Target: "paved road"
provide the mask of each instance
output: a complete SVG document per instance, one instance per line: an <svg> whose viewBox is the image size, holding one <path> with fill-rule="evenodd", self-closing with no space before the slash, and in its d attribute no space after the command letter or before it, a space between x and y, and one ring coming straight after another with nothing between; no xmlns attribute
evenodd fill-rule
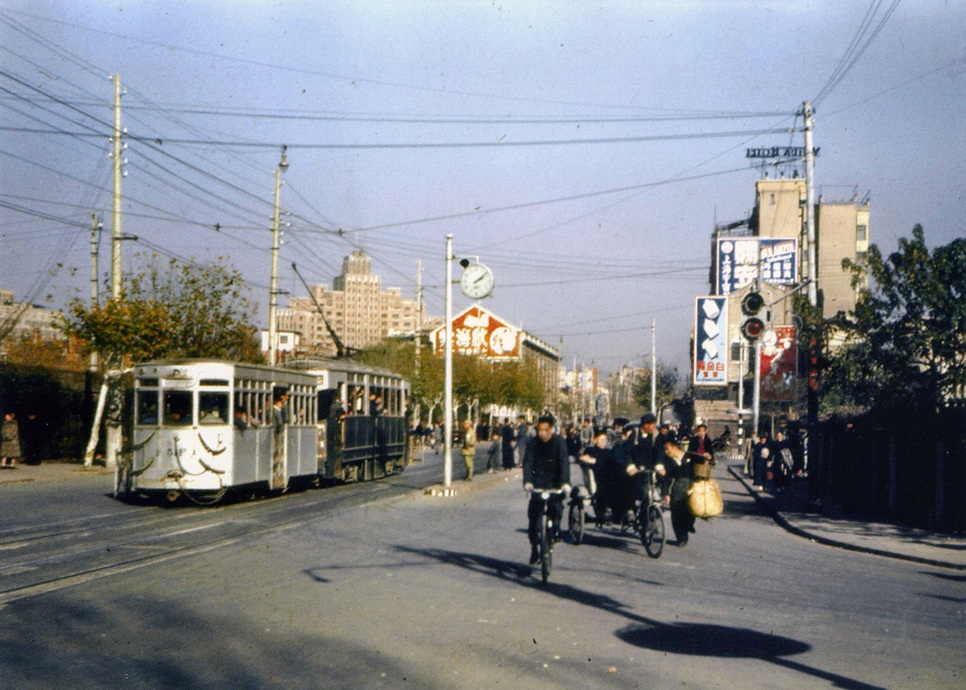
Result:
<svg viewBox="0 0 966 690"><path fill-rule="evenodd" d="M502 687L877 688L962 688L966 582L958 571L857 553L814 543L785 532L734 478L718 468L727 503L727 514L699 527L687 548L668 547L660 560L649 559L632 537L591 531L584 545L558 544L551 584L544 588L526 564L525 499L517 472L476 478L472 490L443 498L379 488L381 483L296 495L245 506L245 518L261 528L215 548L8 602L0 613L0 687L294 687L487 688ZM282 524L273 511L304 504ZM182 511L183 515L222 515L228 510ZM360 497L341 504L343 494Z"/></svg>

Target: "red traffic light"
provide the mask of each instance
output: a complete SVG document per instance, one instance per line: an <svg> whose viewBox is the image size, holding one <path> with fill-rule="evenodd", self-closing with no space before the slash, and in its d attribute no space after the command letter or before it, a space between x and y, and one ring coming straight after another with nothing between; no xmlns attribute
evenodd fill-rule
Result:
<svg viewBox="0 0 966 690"><path fill-rule="evenodd" d="M756 317L752 317L743 322L740 329L743 336L750 340L754 340L760 337L763 333L765 329L765 325L762 319Z"/></svg>

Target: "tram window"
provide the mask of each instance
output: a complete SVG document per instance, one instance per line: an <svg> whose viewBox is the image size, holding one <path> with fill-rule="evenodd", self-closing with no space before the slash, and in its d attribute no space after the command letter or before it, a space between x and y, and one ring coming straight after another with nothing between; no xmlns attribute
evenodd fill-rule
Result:
<svg viewBox="0 0 966 690"><path fill-rule="evenodd" d="M137 393L137 406L136 404L137 415L136 424L147 425L153 425L158 423L158 392L153 390L139 390Z"/></svg>
<svg viewBox="0 0 966 690"><path fill-rule="evenodd" d="M319 419L324 419L328 418L332 409L333 405L336 400L337 391L333 389L323 389L318 391L318 415Z"/></svg>
<svg viewBox="0 0 966 690"><path fill-rule="evenodd" d="M164 392L164 424L174 426L187 426L192 424L192 391L178 391L172 390Z"/></svg>
<svg viewBox="0 0 966 690"><path fill-rule="evenodd" d="M204 425L228 424L228 395L224 393L203 392L199 394L199 424Z"/></svg>

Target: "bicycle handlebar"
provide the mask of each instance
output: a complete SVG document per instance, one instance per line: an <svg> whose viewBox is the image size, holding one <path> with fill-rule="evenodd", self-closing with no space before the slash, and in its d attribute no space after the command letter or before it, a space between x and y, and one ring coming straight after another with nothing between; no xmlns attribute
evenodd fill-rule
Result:
<svg viewBox="0 0 966 690"><path fill-rule="evenodd" d="M551 495L560 495L565 493L565 490L563 488L553 489L547 489L531 487L527 489L530 494L539 494L545 501Z"/></svg>

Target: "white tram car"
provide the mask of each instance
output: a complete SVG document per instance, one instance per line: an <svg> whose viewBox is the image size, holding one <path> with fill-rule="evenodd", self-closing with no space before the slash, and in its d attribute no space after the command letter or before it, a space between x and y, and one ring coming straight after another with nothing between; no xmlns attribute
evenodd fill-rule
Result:
<svg viewBox="0 0 966 690"><path fill-rule="evenodd" d="M366 480L391 474L409 463L405 414L410 384L393 372L339 360L305 361L278 368L213 360L172 360L143 363L135 368L133 428L130 459L118 479L118 492L166 497L171 502L184 495L198 502L215 503L230 489L248 489L282 493L295 481Z"/></svg>

